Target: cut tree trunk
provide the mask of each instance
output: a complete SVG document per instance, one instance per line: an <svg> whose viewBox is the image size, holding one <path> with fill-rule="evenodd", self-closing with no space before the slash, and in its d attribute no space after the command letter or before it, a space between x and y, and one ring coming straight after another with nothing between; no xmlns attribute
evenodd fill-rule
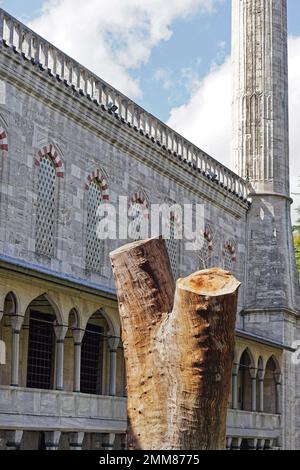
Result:
<svg viewBox="0 0 300 470"><path fill-rule="evenodd" d="M122 328L122 336L126 364L128 395L128 449L156 450L171 449L182 450L225 449L227 407L230 389L232 364L234 355L235 331L235 321L239 283L230 273L216 268L198 272L177 281L176 291L165 242L162 238L139 241L129 244L110 254L116 284Z"/></svg>

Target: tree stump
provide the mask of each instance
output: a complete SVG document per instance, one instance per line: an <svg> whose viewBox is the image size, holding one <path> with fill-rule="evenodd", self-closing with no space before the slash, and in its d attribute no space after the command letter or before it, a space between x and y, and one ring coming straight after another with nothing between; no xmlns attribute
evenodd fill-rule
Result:
<svg viewBox="0 0 300 470"><path fill-rule="evenodd" d="M122 338L126 363L128 394L128 449L157 450L192 450L225 449L226 419L234 353L237 294L240 283L228 272L217 268L197 272L176 282L176 290L164 239L159 238L134 242L114 251L110 254L116 286L122 327Z"/></svg>

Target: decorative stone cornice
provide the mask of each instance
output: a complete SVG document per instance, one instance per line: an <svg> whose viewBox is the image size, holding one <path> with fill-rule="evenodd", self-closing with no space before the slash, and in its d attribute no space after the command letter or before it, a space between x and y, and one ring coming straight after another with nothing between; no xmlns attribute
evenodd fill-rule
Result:
<svg viewBox="0 0 300 470"><path fill-rule="evenodd" d="M143 162L165 176L176 181L180 185L199 196L199 187L201 187L201 194L206 201L214 204L231 213L237 218L243 217L248 208L250 203L244 196L240 196L227 186L212 177L209 172L204 172L182 156L171 152L136 128L123 122L120 116L111 113L103 106L97 105L71 88L65 86L62 82L42 71L27 60L23 59L21 55L13 52L11 48L1 48L0 53L0 76L22 91L33 96L46 105L58 111L71 120L124 152L128 153L136 159ZM237 185L246 185L245 181L241 179L221 165L229 175L233 175ZM242 191L246 195L246 186Z"/></svg>
<svg viewBox="0 0 300 470"><path fill-rule="evenodd" d="M99 135L99 127L101 127L101 137L108 139L116 146L122 147L141 161L150 150L151 155L147 155L147 164L168 175L185 186L187 178L194 181L199 189L199 180L204 190L204 197L210 197L207 186L213 188L214 196L210 199L222 202L222 196L227 195L230 201L225 201L228 209L233 201L238 202L245 210L248 206L247 196L248 190L247 182L194 145L125 96L21 23L0 8L0 50L5 56L14 59L15 65L9 72L9 67L1 67L1 73L18 87L59 110L82 126ZM74 101L66 100L70 96L77 101L78 107L74 105ZM34 80L29 74L23 72L35 72ZM43 85L36 77L42 78ZM118 134L115 132L117 123ZM122 128L122 135L118 135ZM80 103L82 106L79 113ZM127 133L123 132L126 127Z"/></svg>

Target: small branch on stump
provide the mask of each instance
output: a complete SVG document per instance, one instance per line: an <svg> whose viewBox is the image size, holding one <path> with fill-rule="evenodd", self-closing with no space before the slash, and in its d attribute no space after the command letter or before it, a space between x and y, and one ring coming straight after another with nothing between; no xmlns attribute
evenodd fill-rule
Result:
<svg viewBox="0 0 300 470"><path fill-rule="evenodd" d="M177 281L176 290L164 240L159 238L131 243L111 253L111 258L117 291L122 328L122 336L126 364L128 393L128 444L131 449L155 450L170 449L182 450L221 449L225 448L227 406L230 388L235 336L235 321L239 283L230 273L216 268L198 272Z"/></svg>

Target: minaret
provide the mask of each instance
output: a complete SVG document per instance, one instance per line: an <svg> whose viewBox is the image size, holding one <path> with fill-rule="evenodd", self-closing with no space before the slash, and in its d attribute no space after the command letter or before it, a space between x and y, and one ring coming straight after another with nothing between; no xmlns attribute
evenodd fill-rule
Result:
<svg viewBox="0 0 300 470"><path fill-rule="evenodd" d="M248 177L257 192L273 192L289 196L289 149L288 126L288 82L287 49L287 0L233 0L233 31L232 52L234 71L234 138L233 143L235 171L243 177Z"/></svg>
<svg viewBox="0 0 300 470"><path fill-rule="evenodd" d="M247 235L247 262L244 306L246 312L264 311L273 312L277 309L292 309L296 307L299 284L295 268L295 263L290 215L289 174L288 88L287 39L287 0L232 0L232 54L234 79L233 104L234 125L233 130L233 147L235 171L241 176L248 179L252 188L250 195L252 203L248 216ZM270 333L270 328L266 325L266 332ZM256 326L262 332L261 325Z"/></svg>
<svg viewBox="0 0 300 470"><path fill-rule="evenodd" d="M297 326L300 304L299 291L299 280L295 264L290 213L291 200L289 193L289 143L288 120L287 11L287 0L232 0L233 34L233 70L234 76L233 109L234 120L233 147L235 171L243 177L249 179L251 205L247 217L247 224L245 234L246 243L243 309L241 314L244 330L287 345L300 338ZM289 352L285 351L283 355L282 414L283 433L279 437L278 444L287 449L292 449L299 443L300 429L294 418L300 413L300 406L295 407L295 403L300 403L300 395L299 368L294 366Z"/></svg>

